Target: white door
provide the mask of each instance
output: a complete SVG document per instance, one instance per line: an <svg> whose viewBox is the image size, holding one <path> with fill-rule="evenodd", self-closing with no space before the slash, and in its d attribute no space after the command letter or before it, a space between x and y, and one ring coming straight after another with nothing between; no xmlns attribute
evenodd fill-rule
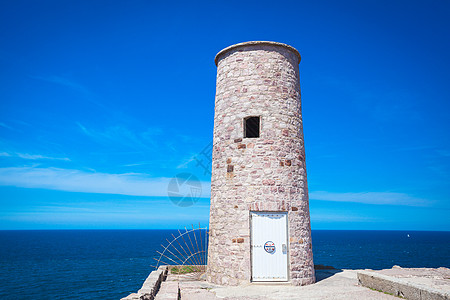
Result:
<svg viewBox="0 0 450 300"><path fill-rule="evenodd" d="M287 265L288 261L287 248L287 213L251 212L251 230L252 264L252 281L288 281Z"/></svg>

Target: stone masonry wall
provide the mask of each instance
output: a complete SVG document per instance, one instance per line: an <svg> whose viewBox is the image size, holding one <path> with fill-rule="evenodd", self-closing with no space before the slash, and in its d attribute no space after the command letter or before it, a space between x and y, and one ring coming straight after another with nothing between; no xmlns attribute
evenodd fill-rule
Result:
<svg viewBox="0 0 450 300"><path fill-rule="evenodd" d="M302 122L299 71L300 54L293 48L283 44L268 42L251 42L232 46L220 52L216 58L217 68L217 78L215 107L211 193L210 228L207 280L216 284L235 285L250 282L251 276L250 211L288 211L289 280L297 286L315 282L312 252L309 209ZM243 138L243 119L249 116L261 116L260 138Z"/></svg>

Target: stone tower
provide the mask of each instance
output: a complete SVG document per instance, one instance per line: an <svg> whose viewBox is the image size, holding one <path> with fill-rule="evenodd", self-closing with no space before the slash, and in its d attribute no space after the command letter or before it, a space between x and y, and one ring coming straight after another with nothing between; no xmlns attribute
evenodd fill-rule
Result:
<svg viewBox="0 0 450 300"><path fill-rule="evenodd" d="M226 285L235 285L256 281L286 281L296 285L305 285L315 282L312 248L302 120L299 75L300 54L296 49L288 45L274 42L256 41L233 45L222 50L216 55L217 75L214 125L209 244L207 278L209 282Z"/></svg>

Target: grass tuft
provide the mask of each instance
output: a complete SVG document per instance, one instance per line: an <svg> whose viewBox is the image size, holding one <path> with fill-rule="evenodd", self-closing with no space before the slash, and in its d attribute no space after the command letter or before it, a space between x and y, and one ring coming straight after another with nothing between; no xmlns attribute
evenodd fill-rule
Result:
<svg viewBox="0 0 450 300"><path fill-rule="evenodd" d="M197 269L191 266L176 266L172 268L171 271L172 274L185 274L195 272L197 271Z"/></svg>

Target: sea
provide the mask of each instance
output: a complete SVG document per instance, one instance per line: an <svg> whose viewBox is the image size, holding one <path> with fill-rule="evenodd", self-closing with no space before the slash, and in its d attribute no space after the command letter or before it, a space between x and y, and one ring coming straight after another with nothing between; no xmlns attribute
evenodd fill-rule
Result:
<svg viewBox="0 0 450 300"><path fill-rule="evenodd" d="M162 244L166 245L173 235L179 234L177 230L32 230L26 231L0 231L0 299L119 299L139 289L149 273L153 270L162 248ZM390 268L395 265L403 267L450 267L450 232L410 231L360 231L312 230L314 263L330 266L339 269L375 269Z"/></svg>

